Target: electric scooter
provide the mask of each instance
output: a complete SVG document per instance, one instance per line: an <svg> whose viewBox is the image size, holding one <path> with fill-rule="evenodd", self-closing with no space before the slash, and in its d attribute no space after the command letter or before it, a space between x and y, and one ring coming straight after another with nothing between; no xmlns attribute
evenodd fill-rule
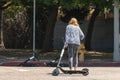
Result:
<svg viewBox="0 0 120 80"><path fill-rule="evenodd" d="M75 70L77 71L70 70L66 70L62 69L62 66L61 68L60 63L62 59L64 52L64 51L66 47L66 45L64 45L61 52L58 63L56 69L53 70L52 75L54 76L58 76L60 73L59 69L60 70L65 74L84 74L82 75L87 76L89 74L89 70L86 68L81 69L83 70Z"/></svg>
<svg viewBox="0 0 120 80"><path fill-rule="evenodd" d="M36 56L36 54L33 50L32 54L33 53L31 57L27 59L23 62L22 62L19 64L17 65L19 66L32 67L38 67L39 65L40 64L34 63L27 63L32 60L34 60L32 61L39 60L38 56Z"/></svg>

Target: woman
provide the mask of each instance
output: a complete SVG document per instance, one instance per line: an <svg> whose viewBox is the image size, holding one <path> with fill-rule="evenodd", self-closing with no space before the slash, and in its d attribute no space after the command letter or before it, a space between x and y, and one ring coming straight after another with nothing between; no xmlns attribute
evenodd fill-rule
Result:
<svg viewBox="0 0 120 80"><path fill-rule="evenodd" d="M84 35L82 31L79 26L78 22L76 18L71 18L71 21L70 19L69 23L66 28L65 39L65 44L69 45L68 46L68 51L69 65L70 70L72 70L72 68L73 66L75 71L78 65L78 49L80 45L80 41L84 39Z"/></svg>

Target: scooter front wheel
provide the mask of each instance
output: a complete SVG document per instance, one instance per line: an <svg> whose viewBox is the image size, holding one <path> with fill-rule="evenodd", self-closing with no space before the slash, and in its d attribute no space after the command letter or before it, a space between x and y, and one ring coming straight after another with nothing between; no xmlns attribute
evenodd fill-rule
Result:
<svg viewBox="0 0 120 80"><path fill-rule="evenodd" d="M58 68L57 68L53 70L52 75L54 76L58 76L59 74L60 73Z"/></svg>

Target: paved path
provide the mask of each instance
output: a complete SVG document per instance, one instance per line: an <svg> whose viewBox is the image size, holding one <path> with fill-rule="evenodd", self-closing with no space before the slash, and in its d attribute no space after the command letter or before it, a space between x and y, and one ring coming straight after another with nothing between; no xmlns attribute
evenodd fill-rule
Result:
<svg viewBox="0 0 120 80"><path fill-rule="evenodd" d="M84 76L81 74L71 74L73 75L67 74L63 74L61 71L60 74L57 76L53 76L51 75L52 71L56 68L54 67L8 67L0 66L0 80L120 80L120 68L118 67L87 67L89 70L89 75L85 76ZM79 69L83 69L85 67L79 67ZM64 69L68 69L66 66Z"/></svg>

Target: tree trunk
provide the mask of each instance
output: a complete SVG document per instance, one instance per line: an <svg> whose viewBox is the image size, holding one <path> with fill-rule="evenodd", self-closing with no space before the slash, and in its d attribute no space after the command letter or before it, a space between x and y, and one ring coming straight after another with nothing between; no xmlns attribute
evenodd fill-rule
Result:
<svg viewBox="0 0 120 80"><path fill-rule="evenodd" d="M90 19L88 26L88 28L87 32L88 30L85 41L85 46L86 50L92 50L91 47L91 42L92 34L94 27L94 23L96 18L99 13L100 10L99 9L97 5Z"/></svg>
<svg viewBox="0 0 120 80"><path fill-rule="evenodd" d="M49 14L50 12L48 19L48 21L46 29L45 36L42 49L42 52L46 52L54 50L53 49L53 36L55 24L57 19L58 8L57 4L56 6L50 6L49 11L50 9Z"/></svg>
<svg viewBox="0 0 120 80"><path fill-rule="evenodd" d="M6 5L4 5L8 2L4 1L1 1L0 4L0 48L5 48L4 44L3 35L3 10L10 6L12 4L10 3Z"/></svg>
<svg viewBox="0 0 120 80"><path fill-rule="evenodd" d="M5 48L3 38L3 10L0 10L0 48Z"/></svg>

